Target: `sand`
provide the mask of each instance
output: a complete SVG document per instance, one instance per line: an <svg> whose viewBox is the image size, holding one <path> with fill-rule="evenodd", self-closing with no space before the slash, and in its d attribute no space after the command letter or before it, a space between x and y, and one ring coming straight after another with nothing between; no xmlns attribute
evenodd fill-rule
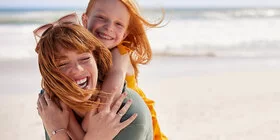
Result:
<svg viewBox="0 0 280 140"><path fill-rule="evenodd" d="M142 67L139 79L139 85L150 98L156 101L156 108L161 127L164 133L172 140L244 140L280 140L280 114L279 110L280 104L280 63L279 58L218 58L200 57L196 58L184 57L154 57L154 59L148 66ZM14 140L43 140L44 138L42 123L37 113L36 106L37 94L40 88L40 78L36 63L36 59L28 60L13 60L1 61L0 76L1 80L0 107L0 133L1 139Z"/></svg>

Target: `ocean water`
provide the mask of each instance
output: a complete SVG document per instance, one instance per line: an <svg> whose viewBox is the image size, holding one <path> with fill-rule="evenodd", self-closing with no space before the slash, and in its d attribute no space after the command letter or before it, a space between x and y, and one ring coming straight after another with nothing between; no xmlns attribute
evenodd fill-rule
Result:
<svg viewBox="0 0 280 140"><path fill-rule="evenodd" d="M193 56L226 57L280 57L280 9L260 9L244 8L240 9L236 8L234 9L165 9L165 14L164 26L160 28L147 29L147 33L153 50L154 54L165 55ZM0 50L0 59L19 59L23 58L36 57L35 49L35 42L32 31L39 25L53 21L66 14L74 11L72 10L64 10L16 9L2 9L0 12L0 41L1 45ZM143 9L142 12L145 17L151 21L155 21L159 19L162 14L160 10L150 9ZM78 15L81 16L82 10L77 10Z"/></svg>

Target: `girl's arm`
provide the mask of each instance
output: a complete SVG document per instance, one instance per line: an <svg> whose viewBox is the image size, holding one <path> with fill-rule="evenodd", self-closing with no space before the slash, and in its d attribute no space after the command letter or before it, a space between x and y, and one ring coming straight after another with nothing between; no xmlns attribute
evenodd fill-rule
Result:
<svg viewBox="0 0 280 140"><path fill-rule="evenodd" d="M117 47L116 47L111 50L112 55L113 65L109 71L102 85L102 91L109 93L114 93L112 92L118 93L122 93L123 86L124 84L125 78L127 71L127 69L130 63L130 60L129 53L124 54L120 54L120 53ZM114 96L117 97L119 96ZM118 92L115 92L116 91Z"/></svg>

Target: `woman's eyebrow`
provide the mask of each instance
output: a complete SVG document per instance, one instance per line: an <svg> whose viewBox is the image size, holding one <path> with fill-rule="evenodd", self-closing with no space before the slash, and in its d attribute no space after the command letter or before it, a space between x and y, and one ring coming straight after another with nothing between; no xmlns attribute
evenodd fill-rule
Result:
<svg viewBox="0 0 280 140"><path fill-rule="evenodd" d="M67 60L66 59L68 58L66 56L62 55L58 55L55 57L55 61Z"/></svg>

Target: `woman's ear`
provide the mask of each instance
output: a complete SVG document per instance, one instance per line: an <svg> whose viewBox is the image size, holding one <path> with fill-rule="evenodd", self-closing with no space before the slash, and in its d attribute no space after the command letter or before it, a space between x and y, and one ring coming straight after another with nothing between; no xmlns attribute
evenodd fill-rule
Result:
<svg viewBox="0 0 280 140"><path fill-rule="evenodd" d="M82 15L82 23L85 28L87 28L88 18L88 17L84 12Z"/></svg>

